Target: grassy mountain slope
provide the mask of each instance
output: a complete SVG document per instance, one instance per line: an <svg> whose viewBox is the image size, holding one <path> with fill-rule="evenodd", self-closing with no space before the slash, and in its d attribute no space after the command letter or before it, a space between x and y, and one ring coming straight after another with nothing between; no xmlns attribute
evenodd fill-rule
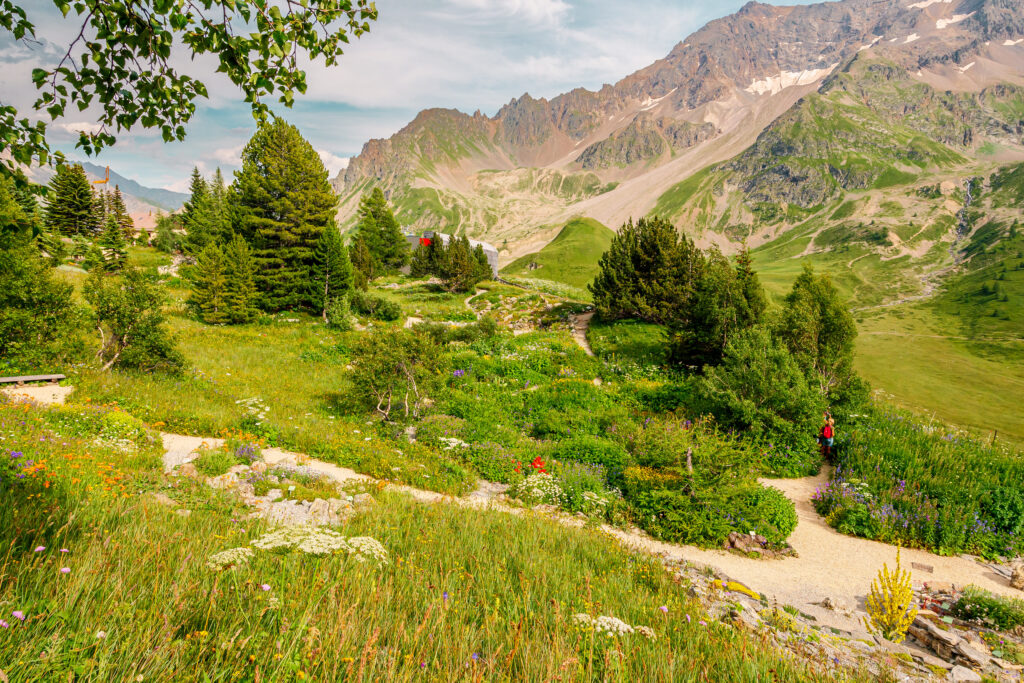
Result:
<svg viewBox="0 0 1024 683"><path fill-rule="evenodd" d="M568 222L554 239L539 251L517 259L504 268L502 272L508 275L516 275L565 283L574 287L583 288L592 281L598 270L598 262L601 256L608 248L614 235L613 231L597 221L589 218L579 217Z"/></svg>

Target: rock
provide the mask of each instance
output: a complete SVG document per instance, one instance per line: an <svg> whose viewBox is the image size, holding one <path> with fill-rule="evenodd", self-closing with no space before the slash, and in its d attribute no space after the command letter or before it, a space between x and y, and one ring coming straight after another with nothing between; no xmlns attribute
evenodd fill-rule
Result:
<svg viewBox="0 0 1024 683"><path fill-rule="evenodd" d="M1010 586L1016 589L1024 591L1024 562L1018 562L1013 565L1010 581Z"/></svg>
<svg viewBox="0 0 1024 683"><path fill-rule="evenodd" d="M245 474L250 471L250 467L246 465L240 464L239 465L235 465L229 468L228 471L229 473L233 473L237 475Z"/></svg>
<svg viewBox="0 0 1024 683"><path fill-rule="evenodd" d="M166 495L162 493L157 492L151 494L151 498L156 502L160 504L168 506L173 507L177 505L176 501L175 501Z"/></svg>
<svg viewBox="0 0 1024 683"><path fill-rule="evenodd" d="M736 550L745 553L762 553L766 549L768 542L763 536L757 535L743 534L736 532L731 532L724 545L724 549L729 550Z"/></svg>
<svg viewBox="0 0 1024 683"><path fill-rule="evenodd" d="M940 668L949 670L954 666L945 660L926 652L922 652L912 651L911 654L916 661L928 667L935 668Z"/></svg>
<svg viewBox="0 0 1024 683"><path fill-rule="evenodd" d="M309 514L314 524L326 524L330 515L329 504L327 500L317 498L312 503L309 508Z"/></svg>
<svg viewBox="0 0 1024 683"><path fill-rule="evenodd" d="M944 659L949 660L953 658L954 649L961 641L960 637L954 633L942 629L922 615L918 615L908 630L909 634Z"/></svg>
<svg viewBox="0 0 1024 683"><path fill-rule="evenodd" d="M955 653L964 659L981 668L985 668L991 661L991 656L984 653L968 644L966 641L961 640L954 648Z"/></svg>
<svg viewBox="0 0 1024 683"><path fill-rule="evenodd" d="M281 489L275 489L269 489L263 498L268 501L273 502L283 498L283 493Z"/></svg>
<svg viewBox="0 0 1024 683"><path fill-rule="evenodd" d="M176 471L179 476L183 476L194 479L199 479L201 476L193 463L185 463L178 467Z"/></svg>
<svg viewBox="0 0 1024 683"><path fill-rule="evenodd" d="M840 598L835 598L827 597L818 604L822 607L831 611L844 612L849 612L850 608L847 602Z"/></svg>
<svg viewBox="0 0 1024 683"><path fill-rule="evenodd" d="M250 467L251 470L256 473L261 474L265 473L268 469L268 464L264 461L255 461Z"/></svg>
<svg viewBox="0 0 1024 683"><path fill-rule="evenodd" d="M280 484L280 479L277 475L269 474L266 476L267 482L273 484Z"/></svg>
<svg viewBox="0 0 1024 683"><path fill-rule="evenodd" d="M236 487L239 481L237 474L229 472L206 480L208 485L216 489L230 489Z"/></svg>
<svg viewBox="0 0 1024 683"><path fill-rule="evenodd" d="M368 493L361 493L353 497L353 505L357 508L363 508L372 506L376 502L372 495Z"/></svg>
<svg viewBox="0 0 1024 683"><path fill-rule="evenodd" d="M971 669L961 666L956 666L948 673L948 680L962 683L973 682L979 682L983 680L981 676Z"/></svg>

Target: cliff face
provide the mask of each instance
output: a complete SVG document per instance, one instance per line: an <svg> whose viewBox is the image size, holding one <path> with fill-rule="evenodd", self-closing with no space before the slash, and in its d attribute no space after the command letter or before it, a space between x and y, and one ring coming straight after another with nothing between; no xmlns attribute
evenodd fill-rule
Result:
<svg viewBox="0 0 1024 683"><path fill-rule="evenodd" d="M734 14L712 22L675 46L666 57L596 92L580 88L548 100L527 95L511 100L492 117L440 109L428 110L388 140L370 140L335 184L343 199L340 220L350 222L358 192L373 185L383 185L407 224L463 230L498 243L529 242L572 213L587 213L612 226L655 207L662 193L707 165L728 162L719 171L735 176L733 183L749 194L746 203L779 202L808 206L824 201L840 190L870 186L878 181L882 159L896 160L885 168L909 164L920 168L954 164L992 137L1020 142L1016 87L1024 83L1024 4L1016 0L845 0L783 8L752 2ZM843 165L832 161L858 146L862 153ZM553 177L573 192L551 191ZM808 98L821 88L821 98L809 106Z"/></svg>

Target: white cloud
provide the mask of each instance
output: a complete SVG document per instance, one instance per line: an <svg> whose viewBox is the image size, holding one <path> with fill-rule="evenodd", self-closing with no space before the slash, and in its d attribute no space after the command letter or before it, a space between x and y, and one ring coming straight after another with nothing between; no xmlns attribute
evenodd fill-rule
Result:
<svg viewBox="0 0 1024 683"><path fill-rule="evenodd" d="M320 149L316 150L328 172L330 178L336 177L340 171L346 169L349 163L349 158L339 156L329 151Z"/></svg>
<svg viewBox="0 0 1024 683"><path fill-rule="evenodd" d="M246 144L242 143L234 146L215 149L211 156L212 159L223 165L235 167L239 166L240 162L240 156Z"/></svg>
<svg viewBox="0 0 1024 683"><path fill-rule="evenodd" d="M56 128L65 132L70 133L78 134L82 132L93 134L99 132L101 129L101 125L94 122L63 122L55 125Z"/></svg>
<svg viewBox="0 0 1024 683"><path fill-rule="evenodd" d="M447 0L449 4L459 9L472 11L490 19L517 17L529 22L554 24L560 22L569 12L571 8L567 3L560 0Z"/></svg>

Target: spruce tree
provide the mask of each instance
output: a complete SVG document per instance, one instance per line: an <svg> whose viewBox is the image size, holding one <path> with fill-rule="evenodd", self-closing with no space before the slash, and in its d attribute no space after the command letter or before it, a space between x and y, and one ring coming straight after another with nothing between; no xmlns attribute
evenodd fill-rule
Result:
<svg viewBox="0 0 1024 683"><path fill-rule="evenodd" d="M185 202L181 215L182 224L186 232L184 244L185 250L188 254L196 256L200 253L211 243L215 241L215 231L213 205L211 196L206 181L194 166L190 183L190 199Z"/></svg>
<svg viewBox="0 0 1024 683"><path fill-rule="evenodd" d="M110 197L110 210L121 229L127 239L131 239L135 232L135 228L133 220L129 214L118 186L116 184L114 192Z"/></svg>
<svg viewBox="0 0 1024 683"><path fill-rule="evenodd" d="M225 263L226 291L225 299L230 322L235 324L252 322L256 314L256 296L255 273L256 268L251 249L244 239L235 235L224 249Z"/></svg>
<svg viewBox="0 0 1024 683"><path fill-rule="evenodd" d="M445 288L451 292L467 292L472 290L478 282L490 276L490 269L488 265L486 275L482 270L480 264L471 247L468 239L464 236L459 238L452 237L447 245L445 264L439 275Z"/></svg>
<svg viewBox="0 0 1024 683"><path fill-rule="evenodd" d="M50 192L45 214L47 226L64 235L89 234L92 223L92 205L93 195L91 185L81 165L69 166L63 163L57 169L49 184Z"/></svg>
<svg viewBox="0 0 1024 683"><path fill-rule="evenodd" d="M309 285L318 240L328 225L333 225L338 200L328 180L327 173L318 154L293 126L279 118L260 126L243 151L242 163L231 189L231 200L236 231L252 246L257 267L256 278L261 307L269 311L309 307L312 303Z"/></svg>
<svg viewBox="0 0 1024 683"><path fill-rule="evenodd" d="M767 305L767 299L763 288L756 273L753 268L749 250L745 244L736 258L736 271L747 309L744 312L744 324L748 326L759 324L763 320Z"/></svg>
<svg viewBox="0 0 1024 683"><path fill-rule="evenodd" d="M316 252L316 262L313 269L312 288L312 297L315 308L319 310L325 323L328 323L328 310L332 301L347 294L353 288L353 267L338 229L332 224L325 229L319 241Z"/></svg>
<svg viewBox="0 0 1024 683"><path fill-rule="evenodd" d="M375 266L372 255L366 242L363 235L358 235L349 250L350 260L353 266L354 273L354 284L356 288L364 290L368 289L368 282L375 277Z"/></svg>
<svg viewBox="0 0 1024 683"><path fill-rule="evenodd" d="M410 275L417 278L433 274L429 257L428 246L421 242L412 253L410 264Z"/></svg>
<svg viewBox="0 0 1024 683"><path fill-rule="evenodd" d="M224 324L230 322L229 307L227 300L228 288L224 254L216 243L211 243L200 252L192 275L192 292L187 303L196 315L207 324Z"/></svg>
<svg viewBox="0 0 1024 683"><path fill-rule="evenodd" d="M211 222L212 232L220 242L226 244L230 242L233 234L228 193L228 189L226 185L220 168L218 166L212 178L207 184L211 202Z"/></svg>
<svg viewBox="0 0 1024 683"><path fill-rule="evenodd" d="M359 222L357 228L357 235L362 236L381 270L394 271L408 264L410 257L408 245L397 221L381 189L377 186L370 193L363 196L358 210Z"/></svg>
<svg viewBox="0 0 1024 683"><path fill-rule="evenodd" d="M127 244L124 233L112 212L108 217L104 230L97 242L102 254L102 268L109 272L122 271L127 263Z"/></svg>
<svg viewBox="0 0 1024 683"><path fill-rule="evenodd" d="M107 220L109 202L108 193L101 188L95 188L93 192L91 204L91 212L90 229L93 234L100 235L105 229Z"/></svg>

